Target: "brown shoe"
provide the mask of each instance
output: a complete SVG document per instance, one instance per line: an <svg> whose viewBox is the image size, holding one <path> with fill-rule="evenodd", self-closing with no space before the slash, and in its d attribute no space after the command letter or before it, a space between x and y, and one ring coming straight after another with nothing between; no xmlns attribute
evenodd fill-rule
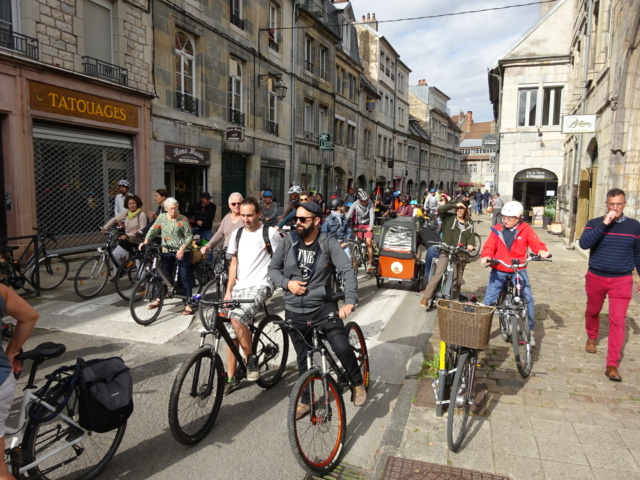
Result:
<svg viewBox="0 0 640 480"><path fill-rule="evenodd" d="M607 366L605 372L605 374L610 380L618 382L622 381L622 378L619 373L617 367L613 366Z"/></svg>
<svg viewBox="0 0 640 480"><path fill-rule="evenodd" d="M301 403L296 406L295 420L298 421L310 413L311 408L310 405Z"/></svg>
<svg viewBox="0 0 640 480"><path fill-rule="evenodd" d="M353 401L355 406L363 406L366 401L367 397L367 393L365 388L363 384L354 388Z"/></svg>
<svg viewBox="0 0 640 480"><path fill-rule="evenodd" d="M595 353L597 352L596 343L596 339L594 338L588 338L586 343L585 350L586 352L591 353Z"/></svg>
<svg viewBox="0 0 640 480"><path fill-rule="evenodd" d="M426 307L427 303L427 301L426 297L423 296L420 301L420 306L425 307Z"/></svg>

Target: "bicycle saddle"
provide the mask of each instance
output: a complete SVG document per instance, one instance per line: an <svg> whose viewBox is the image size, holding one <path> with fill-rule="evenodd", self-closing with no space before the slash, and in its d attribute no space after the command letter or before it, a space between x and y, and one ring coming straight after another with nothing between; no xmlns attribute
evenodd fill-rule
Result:
<svg viewBox="0 0 640 480"><path fill-rule="evenodd" d="M54 358L61 356L66 350L66 346L63 344L51 342L46 342L41 344L29 351L21 353L15 357L19 360L23 361L28 359L43 360Z"/></svg>
<svg viewBox="0 0 640 480"><path fill-rule="evenodd" d="M3 251L14 251L20 248L19 246L15 246L3 245L4 246L0 246L0 250Z"/></svg>

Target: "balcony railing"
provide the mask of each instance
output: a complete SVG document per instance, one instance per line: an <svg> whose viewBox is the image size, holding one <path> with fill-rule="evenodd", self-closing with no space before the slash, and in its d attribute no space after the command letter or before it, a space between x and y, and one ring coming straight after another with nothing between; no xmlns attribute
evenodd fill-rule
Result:
<svg viewBox="0 0 640 480"><path fill-rule="evenodd" d="M38 40L0 27L0 48L3 48L18 52L30 58L37 60L39 55L39 47Z"/></svg>
<svg viewBox="0 0 640 480"><path fill-rule="evenodd" d="M338 19L336 13L327 13L323 7L321 1L319 5L313 0L299 0L299 4L302 9L306 10L309 14L314 16L322 24L336 35L341 38L341 34Z"/></svg>
<svg viewBox="0 0 640 480"><path fill-rule="evenodd" d="M245 118L245 114L238 110L231 108L229 110L229 122L235 125L244 126Z"/></svg>
<svg viewBox="0 0 640 480"><path fill-rule="evenodd" d="M267 132L276 136L278 136L279 128L279 124L272 121L267 121Z"/></svg>
<svg viewBox="0 0 640 480"><path fill-rule="evenodd" d="M232 13L230 19L231 23L242 30L244 30L244 22L241 18L236 15Z"/></svg>
<svg viewBox="0 0 640 480"><path fill-rule="evenodd" d="M324 80L326 81L328 78L328 74L327 70L320 70L320 77Z"/></svg>
<svg viewBox="0 0 640 480"><path fill-rule="evenodd" d="M84 73L91 76L102 78L113 81L122 85L127 85L128 81L128 74L127 69L93 58L93 57L84 56L82 57L84 68Z"/></svg>
<svg viewBox="0 0 640 480"><path fill-rule="evenodd" d="M313 132L304 131L304 138L312 140L313 138Z"/></svg>
<svg viewBox="0 0 640 480"><path fill-rule="evenodd" d="M199 113L199 101L194 97L186 93L176 91L176 98L177 102L176 107L178 110L193 114L197 116Z"/></svg>
<svg viewBox="0 0 640 480"><path fill-rule="evenodd" d="M311 73L314 73L314 66L312 62L308 61L305 60L305 70Z"/></svg>
<svg viewBox="0 0 640 480"><path fill-rule="evenodd" d="M269 48L275 51L275 52L279 52L279 44L274 40L269 40Z"/></svg>

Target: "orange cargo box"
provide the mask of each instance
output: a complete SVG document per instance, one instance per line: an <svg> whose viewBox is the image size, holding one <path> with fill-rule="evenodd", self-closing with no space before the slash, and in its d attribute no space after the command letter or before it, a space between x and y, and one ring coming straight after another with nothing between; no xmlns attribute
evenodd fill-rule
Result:
<svg viewBox="0 0 640 480"><path fill-rule="evenodd" d="M412 257L407 259L381 255L379 258L378 269L378 274L382 277L410 280L414 277L415 261Z"/></svg>

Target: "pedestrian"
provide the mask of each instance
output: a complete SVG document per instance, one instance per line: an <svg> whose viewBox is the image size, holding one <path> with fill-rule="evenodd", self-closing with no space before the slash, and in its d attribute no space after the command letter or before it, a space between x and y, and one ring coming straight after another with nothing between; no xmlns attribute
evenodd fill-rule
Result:
<svg viewBox="0 0 640 480"><path fill-rule="evenodd" d="M345 204L348 203L354 203L356 200L356 195L354 192L353 188L348 188L347 191L347 193L344 198Z"/></svg>
<svg viewBox="0 0 640 480"><path fill-rule="evenodd" d="M505 202L500 198L500 194L496 192L493 196L492 205L492 226L494 226L502 223L502 219L501 212Z"/></svg>
<svg viewBox="0 0 640 480"><path fill-rule="evenodd" d="M588 268L585 284L587 299L585 315L585 325L587 336L585 350L589 353L596 353L599 330L599 316L606 296L609 301L609 333L605 375L611 380L619 382L622 378L618 369L624 341L626 313L633 293L633 279L632 274L634 267L640 273L640 223L624 215L623 211L626 204L626 194L622 189L614 188L607 192L605 204L608 212L603 216L592 219L588 222L579 241L580 248L590 249ZM640 282L636 291L640 292Z"/></svg>
<svg viewBox="0 0 640 480"><path fill-rule="evenodd" d="M483 195L483 207L485 211L488 209L489 205L489 201L491 197L491 193L486 189Z"/></svg>
<svg viewBox="0 0 640 480"><path fill-rule="evenodd" d="M203 240L210 241L213 235L212 231L213 221L215 217L217 208L215 202L213 204L211 195L207 192L203 192L200 199L200 203L195 204L187 214L192 228L192 232L194 235L198 234Z"/></svg>
<svg viewBox="0 0 640 480"><path fill-rule="evenodd" d="M475 208L476 214L478 215L482 214L482 205L484 196L479 188L474 197L476 203Z"/></svg>

